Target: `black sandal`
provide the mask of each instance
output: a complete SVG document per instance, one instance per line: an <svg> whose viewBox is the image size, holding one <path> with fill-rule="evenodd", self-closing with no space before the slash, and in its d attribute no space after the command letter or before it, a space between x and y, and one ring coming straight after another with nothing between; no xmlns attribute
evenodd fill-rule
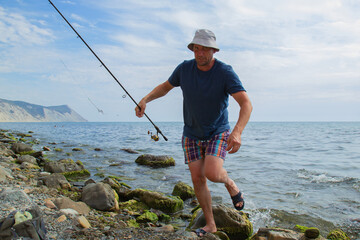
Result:
<svg viewBox="0 0 360 240"><path fill-rule="evenodd" d="M236 210L240 210L239 211L243 209L245 205L245 202L243 198L242 197L242 193L239 191L236 195L232 196L231 197L233 204ZM243 203L242 206L237 206L238 203L242 203L241 202Z"/></svg>
<svg viewBox="0 0 360 240"><path fill-rule="evenodd" d="M208 233L204 230L205 229L199 228L194 231L197 235L198 237L202 237ZM200 235L201 234L203 235Z"/></svg>

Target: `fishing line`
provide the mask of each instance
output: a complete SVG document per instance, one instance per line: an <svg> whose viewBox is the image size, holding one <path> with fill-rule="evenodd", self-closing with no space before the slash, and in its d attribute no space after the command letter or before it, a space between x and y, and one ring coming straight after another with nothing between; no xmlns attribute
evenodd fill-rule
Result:
<svg viewBox="0 0 360 240"><path fill-rule="evenodd" d="M104 114L103 110L97 107L90 98L83 90L83 89L80 88L81 91L83 95L85 95L88 99L91 104L96 108L98 112ZM75 78L67 66L61 58L60 60L64 66L67 71L69 72L70 76L74 82L76 82Z"/></svg>
<svg viewBox="0 0 360 240"><path fill-rule="evenodd" d="M54 8L66 22L77 35L87 47L93 54L98 60L101 64L108 72L125 92L127 96L129 96L131 99L139 109L141 109L140 107L134 99L129 93L118 80L103 62L91 48L81 36L62 14L51 1L52 0L49 0L50 3ZM153 122L148 116L145 112L144 114L146 117L155 128L157 132L157 134L161 134L165 141L168 141L168 139L163 135L161 131Z"/></svg>

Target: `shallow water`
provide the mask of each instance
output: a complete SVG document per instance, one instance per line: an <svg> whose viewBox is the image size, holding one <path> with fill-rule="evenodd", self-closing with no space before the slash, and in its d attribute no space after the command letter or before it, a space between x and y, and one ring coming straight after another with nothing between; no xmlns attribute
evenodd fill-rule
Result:
<svg viewBox="0 0 360 240"><path fill-rule="evenodd" d="M237 153L226 157L225 167L244 193L246 200L246 210L250 215L255 231L260 227L275 226L293 228L295 224L319 227L324 235L336 226L340 227L356 239L360 237L360 122L296 123L297 122L274 123L250 122L243 133L241 150ZM183 162L183 154L181 146L182 123L161 123L157 124L169 141L161 139L157 143L151 140L147 130L155 131L150 123L104 123L92 122L90 123L0 123L0 128L15 130L22 132L33 131L33 137L38 138L42 145L64 149L62 153L48 152L48 158L68 158L67 153L71 153L74 160L81 160L90 171L94 179L100 179L96 174L114 175L126 177L125 181L134 188L140 187L171 194L174 185L180 180L191 185L191 181L187 166ZM164 169L153 169L135 164L138 154L130 154L122 150L124 148L129 148L137 151L141 154L170 155L176 160L176 166ZM232 204L224 185L209 183L215 203ZM72 147L79 147L85 150L81 152L71 152ZM93 149L100 148L104 151L97 152ZM53 141L57 145L50 145Z"/></svg>

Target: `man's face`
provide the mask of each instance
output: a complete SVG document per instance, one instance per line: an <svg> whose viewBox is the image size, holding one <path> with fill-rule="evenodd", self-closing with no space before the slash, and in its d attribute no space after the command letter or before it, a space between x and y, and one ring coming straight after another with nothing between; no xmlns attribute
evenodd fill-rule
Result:
<svg viewBox="0 0 360 240"><path fill-rule="evenodd" d="M215 49L207 47L202 46L200 45L194 44L193 48L194 56L195 54L195 59L197 63L198 66L205 66L210 65L211 61L213 58L213 54L215 53Z"/></svg>

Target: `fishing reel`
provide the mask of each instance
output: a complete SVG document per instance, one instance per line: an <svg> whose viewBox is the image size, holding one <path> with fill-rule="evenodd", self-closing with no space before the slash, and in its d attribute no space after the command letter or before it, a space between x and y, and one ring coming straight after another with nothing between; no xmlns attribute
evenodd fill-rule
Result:
<svg viewBox="0 0 360 240"><path fill-rule="evenodd" d="M152 132L148 131L148 135L150 135L152 140L156 141L154 142L159 141L158 131L157 133L153 135Z"/></svg>

